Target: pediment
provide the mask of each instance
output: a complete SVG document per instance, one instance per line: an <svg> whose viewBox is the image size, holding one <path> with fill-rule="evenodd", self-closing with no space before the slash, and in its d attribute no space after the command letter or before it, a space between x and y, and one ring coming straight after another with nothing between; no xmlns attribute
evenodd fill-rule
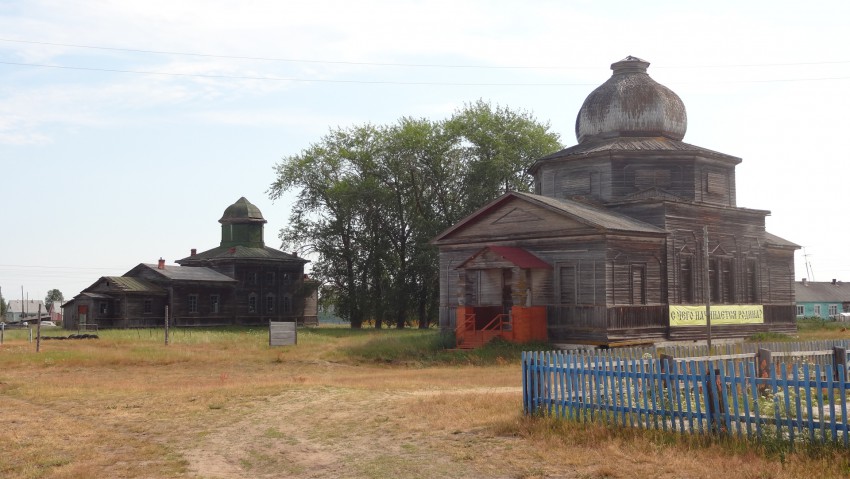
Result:
<svg viewBox="0 0 850 479"><path fill-rule="evenodd" d="M518 267L524 269L552 269L551 265L526 249L518 247L490 245L479 251L456 267L459 269L498 269Z"/></svg>
<svg viewBox="0 0 850 479"><path fill-rule="evenodd" d="M483 212L469 219L465 224L441 239L481 238L492 238L521 235L525 236L537 234L543 235L562 234L568 234L572 232L593 230L594 229L562 213L552 211L542 207L517 198L513 198L504 204Z"/></svg>
<svg viewBox="0 0 850 479"><path fill-rule="evenodd" d="M492 224L510 224L525 223L539 221L543 221L543 218L533 212L523 208L517 207L507 212L504 216L495 220Z"/></svg>
<svg viewBox="0 0 850 479"><path fill-rule="evenodd" d="M439 244L470 241L481 242L519 238L551 237L600 234L609 231L658 235L666 235L667 231L628 216L608 210L602 206L564 198L559 199L527 193L509 192L481 208L437 236L432 242Z"/></svg>

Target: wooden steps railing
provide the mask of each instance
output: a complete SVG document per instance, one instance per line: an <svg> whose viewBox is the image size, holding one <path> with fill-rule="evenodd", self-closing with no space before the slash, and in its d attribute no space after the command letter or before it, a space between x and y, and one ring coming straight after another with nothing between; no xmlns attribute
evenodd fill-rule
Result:
<svg viewBox="0 0 850 479"><path fill-rule="evenodd" d="M468 314L464 319L464 323L458 332L462 334L457 335L457 348L462 349L474 349L482 346L497 337L501 336L503 330L509 330L510 326L510 317L506 314L501 314L497 315L481 329L475 329L475 322L476 319L474 314Z"/></svg>

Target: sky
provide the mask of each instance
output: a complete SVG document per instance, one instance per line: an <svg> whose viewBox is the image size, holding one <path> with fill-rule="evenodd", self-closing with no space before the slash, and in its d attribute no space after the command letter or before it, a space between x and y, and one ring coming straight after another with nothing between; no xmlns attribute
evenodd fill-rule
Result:
<svg viewBox="0 0 850 479"><path fill-rule="evenodd" d="M266 220L265 239L268 246L278 247L277 231L286 226L295 192L273 202L268 195L276 163L309 147L332 129L368 124L390 124L403 117L445 119L465 104L479 100L531 113L558 133L564 146L575 145L574 120L585 97L611 76L610 64L631 55L650 61L649 75L681 96L689 116L685 142L743 158L737 170L737 206L771 211L766 230L804 247L796 255L796 277L819 281L850 280L848 203L850 104L849 2L723 1L428 1L252 1L180 0L111 1L5 0L0 3L0 291L6 299L41 299L55 287L69 299L104 275L122 275L137 264L176 260L219 244L221 213L243 195L260 208Z"/></svg>

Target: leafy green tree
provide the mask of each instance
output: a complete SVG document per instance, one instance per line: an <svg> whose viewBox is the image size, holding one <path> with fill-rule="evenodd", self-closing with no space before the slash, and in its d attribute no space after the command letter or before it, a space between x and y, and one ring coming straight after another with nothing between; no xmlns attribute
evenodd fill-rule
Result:
<svg viewBox="0 0 850 479"><path fill-rule="evenodd" d="M44 301L45 307L49 309L54 301L57 301L61 303L64 302L64 297L61 291L57 289L52 289L47 292Z"/></svg>
<svg viewBox="0 0 850 479"><path fill-rule="evenodd" d="M480 100L457 111L450 119L438 122L404 117L394 124L382 126L367 125L333 130L296 156L285 157L276 167L276 178L268 192L273 200L292 190L299 191L288 225L280 234L284 247L318 255L312 274L325 284L326 298L333 298L336 312L356 329L371 321L379 328L387 322L401 329L415 319L421 327L427 327L437 316L439 303L439 271L437 250L428 241L479 207L510 190L528 191L533 181L525 171L535 159L560 148L558 136L528 113L490 105Z"/></svg>

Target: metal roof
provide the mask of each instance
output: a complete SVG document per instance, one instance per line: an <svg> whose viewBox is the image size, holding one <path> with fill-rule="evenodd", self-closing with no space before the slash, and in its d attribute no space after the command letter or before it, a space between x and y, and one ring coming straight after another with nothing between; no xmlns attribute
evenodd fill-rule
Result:
<svg viewBox="0 0 850 479"><path fill-rule="evenodd" d="M797 302L850 302L850 283L845 283L838 281L834 284L831 282L815 282L807 281L805 282L799 281L795 283L795 294Z"/></svg>
<svg viewBox="0 0 850 479"><path fill-rule="evenodd" d="M46 313L47 309L42 300L17 300L13 299L8 301L8 311L16 313L26 312L27 313L37 313L40 305L41 311Z"/></svg>
<svg viewBox="0 0 850 479"><path fill-rule="evenodd" d="M791 247L797 249L801 247L794 243L768 232L765 232L765 239L766 243L771 245Z"/></svg>
<svg viewBox="0 0 850 479"><path fill-rule="evenodd" d="M238 246L220 246L176 261L177 263L182 264L205 260L238 259L254 259L292 261L306 263L310 261L270 247L264 247L260 248L237 245Z"/></svg>
<svg viewBox="0 0 850 479"><path fill-rule="evenodd" d="M117 290L128 293L144 293L165 294L166 290L161 287L139 278L123 276L110 276L102 278L109 283L108 286Z"/></svg>
<svg viewBox="0 0 850 479"><path fill-rule="evenodd" d="M233 204L227 208L219 222L223 224L228 223L257 223L261 224L267 222L258 208L250 202L243 196Z"/></svg>
<svg viewBox="0 0 850 479"><path fill-rule="evenodd" d="M539 162L573 156L578 156L601 152L632 151L641 151L654 152L663 151L689 153L699 153L709 156L731 160L740 163L741 159L737 157L669 138L660 137L620 137L596 141L587 141L545 156L535 161L530 170L534 172Z"/></svg>
<svg viewBox="0 0 850 479"><path fill-rule="evenodd" d="M210 282L225 282L232 283L237 281L228 276L218 272L210 268L190 266L180 266L166 265L161 269L155 264L143 264L139 266L147 267L155 272L173 280L197 281Z"/></svg>

